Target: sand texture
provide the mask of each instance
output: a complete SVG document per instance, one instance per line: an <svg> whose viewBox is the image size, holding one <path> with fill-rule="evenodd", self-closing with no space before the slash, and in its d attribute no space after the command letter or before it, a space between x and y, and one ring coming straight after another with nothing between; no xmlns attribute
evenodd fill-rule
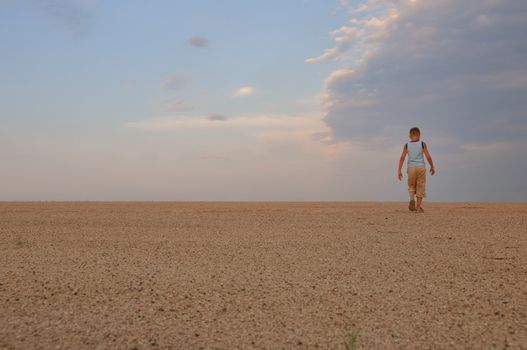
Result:
<svg viewBox="0 0 527 350"><path fill-rule="evenodd" d="M527 349L527 204L427 203L424 214L409 213L405 203L181 203L159 202L137 203L2 203L0 208L0 349L344 349L343 343L351 332L358 331L358 349Z"/></svg>

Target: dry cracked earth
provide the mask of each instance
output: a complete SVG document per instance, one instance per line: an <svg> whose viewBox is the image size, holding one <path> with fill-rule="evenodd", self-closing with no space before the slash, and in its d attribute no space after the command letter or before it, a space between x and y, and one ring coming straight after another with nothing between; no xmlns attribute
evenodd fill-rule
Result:
<svg viewBox="0 0 527 350"><path fill-rule="evenodd" d="M424 214L409 213L405 203L279 203L87 202L1 202L0 210L0 349L345 349L344 343L352 332L358 332L357 349L527 349L527 204L428 203Z"/></svg>

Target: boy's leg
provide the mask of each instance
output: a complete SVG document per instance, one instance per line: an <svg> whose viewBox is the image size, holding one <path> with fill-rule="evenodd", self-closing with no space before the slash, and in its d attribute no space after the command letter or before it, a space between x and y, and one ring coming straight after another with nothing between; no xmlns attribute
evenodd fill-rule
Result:
<svg viewBox="0 0 527 350"><path fill-rule="evenodd" d="M415 211L416 207L415 203L416 187L416 182L417 178L416 177L416 173L414 168L408 168L408 173L407 171L408 177L408 187L409 195L410 199L408 207L410 211Z"/></svg>
<svg viewBox="0 0 527 350"><path fill-rule="evenodd" d="M416 193L417 201L415 210L418 211L423 211L421 205L422 207L422 202L424 197L426 197L425 189L426 179L426 167L425 169L424 167L419 169L417 176L416 183Z"/></svg>
<svg viewBox="0 0 527 350"><path fill-rule="evenodd" d="M422 209L421 206L423 199L423 197L417 197L416 207L415 209L416 211L420 211Z"/></svg>

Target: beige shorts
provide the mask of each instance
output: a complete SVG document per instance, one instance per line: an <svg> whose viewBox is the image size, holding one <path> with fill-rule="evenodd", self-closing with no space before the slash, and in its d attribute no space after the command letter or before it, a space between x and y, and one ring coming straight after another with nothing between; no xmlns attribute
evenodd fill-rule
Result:
<svg viewBox="0 0 527 350"><path fill-rule="evenodd" d="M410 195L414 195L417 197L422 197L422 198L426 197L425 184L426 186L426 167L420 166L416 167L409 167L407 172L408 174L408 190Z"/></svg>

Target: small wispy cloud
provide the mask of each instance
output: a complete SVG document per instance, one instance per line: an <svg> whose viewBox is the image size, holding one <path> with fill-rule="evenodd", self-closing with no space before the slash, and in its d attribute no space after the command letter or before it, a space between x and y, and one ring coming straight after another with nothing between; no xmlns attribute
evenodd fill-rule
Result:
<svg viewBox="0 0 527 350"><path fill-rule="evenodd" d="M188 116L166 117L159 117L125 123L123 127L127 128L147 130L169 130L216 127L237 128L255 128L258 130L269 128L273 129L312 130L318 130L322 122L319 118L285 115L249 115L233 117L229 117L219 114L212 114L204 116Z"/></svg>
<svg viewBox="0 0 527 350"><path fill-rule="evenodd" d="M252 95L256 92L256 88L250 86L246 86L244 87L239 88L233 93L233 97L240 97Z"/></svg>
<svg viewBox="0 0 527 350"><path fill-rule="evenodd" d="M325 49L323 53L320 56L308 58L303 62L310 64L320 63L323 62L328 61L341 55L342 51L341 49L337 48L328 48L330 49Z"/></svg>
<svg viewBox="0 0 527 350"><path fill-rule="evenodd" d="M228 120L228 117L224 115L218 114L211 114L207 116L207 119L211 121L224 121Z"/></svg>
<svg viewBox="0 0 527 350"><path fill-rule="evenodd" d="M175 112L192 110L193 106L188 103L184 100L178 97L173 96L164 99L160 102L160 106L163 111L170 112Z"/></svg>
<svg viewBox="0 0 527 350"><path fill-rule="evenodd" d="M204 48L208 46L208 39L203 37L195 36L191 37L187 40L187 43L191 46L199 48Z"/></svg>
<svg viewBox="0 0 527 350"><path fill-rule="evenodd" d="M65 0L40 0L34 2L37 7L58 26L72 35L76 37L84 35L88 33L91 26L91 21L96 3L94 0L87 1Z"/></svg>
<svg viewBox="0 0 527 350"><path fill-rule="evenodd" d="M182 76L178 75L172 75L165 79L162 84L162 88L166 90L175 90L179 89L184 86L186 82L186 78Z"/></svg>
<svg viewBox="0 0 527 350"><path fill-rule="evenodd" d="M124 81L124 85L129 88L135 88L137 86L138 82L137 80L133 79L129 79Z"/></svg>

